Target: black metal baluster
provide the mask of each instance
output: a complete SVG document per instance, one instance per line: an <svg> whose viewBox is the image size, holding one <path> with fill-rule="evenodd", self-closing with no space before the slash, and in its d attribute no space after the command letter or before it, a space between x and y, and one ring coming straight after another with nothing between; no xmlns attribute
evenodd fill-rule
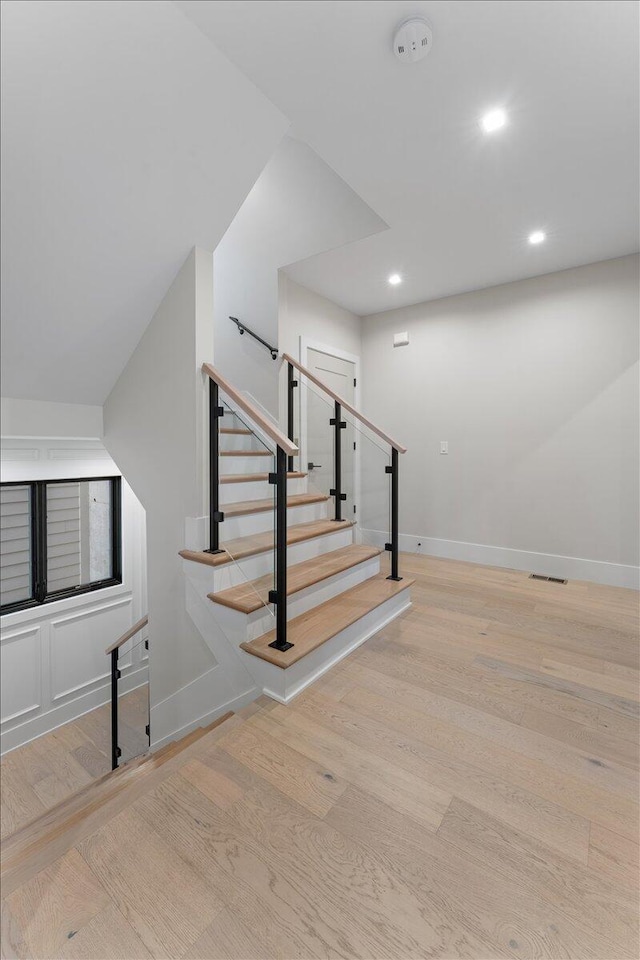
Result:
<svg viewBox="0 0 640 960"><path fill-rule="evenodd" d="M219 419L224 415L224 409L219 404L219 395L218 386L213 380L209 378L209 472L210 494L209 529L209 547L205 552L213 554L224 552L220 547L219 538L219 524L224 521L224 515L219 508Z"/></svg>
<svg viewBox="0 0 640 960"><path fill-rule="evenodd" d="M287 436L293 443L294 439L294 393L295 389L298 385L298 381L294 377L294 368L292 364L288 362L287 383L287 421L288 429ZM288 461L288 467L289 471L293 471L294 467L294 460L293 456L289 456Z"/></svg>
<svg viewBox="0 0 640 960"><path fill-rule="evenodd" d="M269 601L276 604L276 639L269 646L280 651L285 651L291 648L294 644L287 642L287 454L279 446L277 450L276 473L270 480L275 480L276 492L276 590L269 593Z"/></svg>
<svg viewBox="0 0 640 960"><path fill-rule="evenodd" d="M111 653L111 719L111 765L113 770L118 768L118 761L122 751L118 745L118 680L120 677L120 671L118 667L119 648L116 647Z"/></svg>
<svg viewBox="0 0 640 960"><path fill-rule="evenodd" d="M398 571L399 512L398 468L399 462L398 450L392 447L392 461L391 466L387 466L384 470L391 475L391 542L385 545L386 550L391 551L391 574L386 578L390 580L397 581L402 580Z"/></svg>
<svg viewBox="0 0 640 960"><path fill-rule="evenodd" d="M335 513L334 520L338 522L342 522L342 502L347 499L346 493L342 493L342 462L341 431L346 428L346 422L341 420L341 404L336 400L334 408L334 418L330 418L330 425L334 426L334 486L329 492L334 498Z"/></svg>

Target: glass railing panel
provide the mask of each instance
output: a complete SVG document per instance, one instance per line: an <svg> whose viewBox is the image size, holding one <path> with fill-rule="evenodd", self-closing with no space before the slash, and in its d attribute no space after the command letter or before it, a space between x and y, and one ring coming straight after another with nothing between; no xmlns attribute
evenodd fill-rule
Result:
<svg viewBox="0 0 640 960"><path fill-rule="evenodd" d="M146 681L132 689L128 689L127 677L149 664L149 653L147 648L148 626L120 647L118 661L118 665L121 675L118 685L118 745L121 751L119 766L149 751L149 739L147 731L149 723L149 690L148 673Z"/></svg>
<svg viewBox="0 0 640 960"><path fill-rule="evenodd" d="M353 489L357 541L384 549L391 539L391 450L347 411L342 417L347 423L347 435L353 438L355 458ZM386 552L381 556L381 568L388 574L389 561Z"/></svg>
<svg viewBox="0 0 640 960"><path fill-rule="evenodd" d="M249 419L223 398L221 402L225 415L219 420L220 478L220 507L225 519L220 525L220 544L234 561L227 570L223 567L218 568L218 577L224 584L221 589L236 588L237 596L248 601L251 596L259 600L261 606L270 608L269 594L275 587L275 581L276 487L267 480L276 470L276 457L274 452L251 424Z"/></svg>
<svg viewBox="0 0 640 960"><path fill-rule="evenodd" d="M341 518L356 523L356 541L384 549L385 544L391 542L391 476L389 472L392 463L391 448L357 418L341 405L341 420L345 425L340 434L341 450L341 491L344 497L341 506ZM308 490L327 494L335 487L335 430L330 421L335 418L335 402L319 387L308 380L304 374L296 370L296 379L299 385L294 391L293 421L295 442L299 444L301 469L308 473ZM381 561L386 572L390 565L386 550ZM335 499L331 500L330 516L335 516Z"/></svg>
<svg viewBox="0 0 640 960"><path fill-rule="evenodd" d="M296 409L294 421L296 426L296 441L300 448L301 470L307 474L307 492L331 496L330 491L335 488L335 425L330 421L335 420L335 403L319 388L308 381L304 375L298 374L299 386L296 390ZM347 495L341 506L341 518L347 520L353 520L355 460L352 436L345 437L349 430L348 426L340 433L342 493ZM332 499L329 516L335 517L335 500Z"/></svg>

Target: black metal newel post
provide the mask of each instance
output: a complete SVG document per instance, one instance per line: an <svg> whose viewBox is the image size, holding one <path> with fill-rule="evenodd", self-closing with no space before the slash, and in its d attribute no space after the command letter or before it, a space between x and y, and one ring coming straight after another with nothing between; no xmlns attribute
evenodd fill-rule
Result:
<svg viewBox="0 0 640 960"><path fill-rule="evenodd" d="M276 487L276 589L269 594L269 601L276 604L276 638L269 646L280 651L285 651L291 648L294 644L287 642L287 456L285 451L278 447L277 451L276 472L274 479Z"/></svg>
<svg viewBox="0 0 640 960"><path fill-rule="evenodd" d="M209 529L209 547L205 552L215 554L223 552L220 548L219 537L219 525L224 519L224 515L219 508L219 419L223 416L224 410L219 404L219 395L218 386L213 380L209 378L209 472L210 494Z"/></svg>
<svg viewBox="0 0 640 960"><path fill-rule="evenodd" d="M334 520L338 522L342 522L342 502L347 499L346 493L342 493L342 464L341 433L342 429L346 429L346 422L341 420L341 404L336 400L334 411L334 417L330 419L330 425L334 426L334 486L330 491L330 496L334 496L335 512Z"/></svg>
<svg viewBox="0 0 640 960"><path fill-rule="evenodd" d="M391 574L386 578L390 580L399 581L403 579L399 576L398 565L399 516L398 466L399 462L398 449L392 448L392 459L391 466L387 466L384 470L391 475L391 542L385 545L386 549L391 552Z"/></svg>
<svg viewBox="0 0 640 960"><path fill-rule="evenodd" d="M112 770L117 769L121 751L118 745L118 681L120 674L118 667L119 647L111 651L111 755L111 760Z"/></svg>
<svg viewBox="0 0 640 960"><path fill-rule="evenodd" d="M294 368L292 364L288 362L287 385L287 423L288 431L287 433L289 440L294 441L294 393L295 389L298 385L298 381L294 377ZM293 456L289 456L288 461L288 467L289 471L293 471L294 467L294 460Z"/></svg>

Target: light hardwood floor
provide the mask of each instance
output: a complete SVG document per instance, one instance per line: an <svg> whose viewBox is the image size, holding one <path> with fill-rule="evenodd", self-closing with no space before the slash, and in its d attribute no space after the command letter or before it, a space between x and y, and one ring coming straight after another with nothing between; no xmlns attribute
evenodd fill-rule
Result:
<svg viewBox="0 0 640 960"><path fill-rule="evenodd" d="M122 797L41 857L31 874L8 887L3 904L4 956L62 958L335 958L593 958L611 960L638 957L638 594L579 582L562 585L529 581L524 573L403 555L402 573L415 579L412 608L286 707L263 699L208 734L138 784L126 805Z"/></svg>
<svg viewBox="0 0 640 960"><path fill-rule="evenodd" d="M36 817L78 791L95 779L109 772L111 768L110 705L105 705L7 754L0 763L0 801L1 837L5 838ZM121 763L148 751L148 742L145 730L148 721L148 686L144 685L119 698L119 738L122 751Z"/></svg>

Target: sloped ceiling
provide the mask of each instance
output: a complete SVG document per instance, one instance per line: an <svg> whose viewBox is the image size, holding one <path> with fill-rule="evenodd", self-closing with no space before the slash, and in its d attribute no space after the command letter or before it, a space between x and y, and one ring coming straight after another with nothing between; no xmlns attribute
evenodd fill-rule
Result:
<svg viewBox="0 0 640 960"><path fill-rule="evenodd" d="M389 224L390 230L288 267L290 277L361 315L638 251L638 4L621 0L425 0L408 4L402 0L306 0L296 3L260 0L177 0L179 6L292 121L294 130ZM395 26L409 15L424 15L433 27L433 50L425 60L411 66L394 58L392 40ZM478 120L485 111L498 105L508 111L508 126L490 138L482 134ZM542 246L529 247L526 236L534 229L545 229L549 239ZM390 288L386 279L393 271L402 274L404 283Z"/></svg>
<svg viewBox="0 0 640 960"><path fill-rule="evenodd" d="M24 2L3 2L2 93L2 391L4 396L95 404L103 403L174 277L194 244L213 250L289 125L286 119L170 1Z"/></svg>

